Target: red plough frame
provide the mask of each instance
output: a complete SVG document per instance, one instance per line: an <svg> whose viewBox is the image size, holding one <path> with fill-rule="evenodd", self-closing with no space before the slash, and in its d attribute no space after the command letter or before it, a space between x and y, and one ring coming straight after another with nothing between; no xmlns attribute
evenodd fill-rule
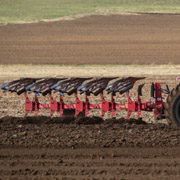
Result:
<svg viewBox="0 0 180 180"><path fill-rule="evenodd" d="M146 111L150 112L154 111L154 114L155 118L160 118L161 115L164 114L164 103L162 99L161 83L154 83L152 84L153 88L153 92L151 92L152 96L151 95L151 100L149 101L142 102L140 93L138 95L137 100L133 101L129 95L129 92L126 92L127 102L126 104L118 104L116 103L113 95L111 95L111 102L106 101L102 93L100 93L101 100L101 104L90 104L87 94L85 97L85 101L84 102L80 101L76 93L74 93L75 100L75 104L65 104L63 98L60 94L60 98L59 102L56 102L53 98L51 94L49 94L50 102L50 104L41 104L38 99L38 96L35 95L34 101L30 101L26 93L24 93L25 99L25 115L26 117L29 112L34 111L36 116L37 115L40 109L50 109L50 116L52 116L55 112L59 112L60 116L62 116L65 109L74 109L75 111L75 117L77 117L81 112L85 112L85 116L87 116L88 115L90 110L95 109L101 109L101 117L103 117L106 112L111 111L111 115L112 119L114 115L116 110L123 110L123 109L127 110L127 119L130 119L129 118L133 112L137 112L138 114L138 119L140 116L142 111Z"/></svg>

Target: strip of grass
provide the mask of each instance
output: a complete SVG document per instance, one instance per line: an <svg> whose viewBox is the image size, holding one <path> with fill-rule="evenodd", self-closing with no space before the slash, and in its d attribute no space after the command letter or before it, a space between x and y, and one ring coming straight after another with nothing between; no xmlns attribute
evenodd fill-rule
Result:
<svg viewBox="0 0 180 180"><path fill-rule="evenodd" d="M171 13L180 13L180 0L0 0L0 23L17 23L23 21L27 22L30 21L37 21L45 19L52 19L67 16L72 16L80 14L95 13L102 12L106 10L110 10L113 12L148 12Z"/></svg>

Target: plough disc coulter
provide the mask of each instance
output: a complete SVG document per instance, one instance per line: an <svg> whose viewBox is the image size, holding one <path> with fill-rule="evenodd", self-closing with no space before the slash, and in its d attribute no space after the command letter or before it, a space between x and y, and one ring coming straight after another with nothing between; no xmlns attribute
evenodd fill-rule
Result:
<svg viewBox="0 0 180 180"><path fill-rule="evenodd" d="M3 91L3 93L8 92L16 93L19 95L24 94L25 98L25 116L32 111L37 115L39 110L45 108L50 110L50 115L52 116L54 112L59 112L59 115L67 114L67 112L73 112L75 117L77 117L80 115L87 116L90 110L95 109L101 109L101 117L103 117L106 112L110 111L113 118L116 110L120 110L124 109L127 110L127 120L133 112L137 112L139 118L142 111L153 112L156 119L160 119L164 117L165 111L165 103L163 100L162 93L170 94L167 84L165 89L162 89L161 84L163 83L152 83L151 88L151 96L149 101L142 102L141 98L142 94L142 89L145 84L139 84L137 91L137 100L132 100L130 96L129 92L134 86L137 81L145 79L145 77L133 77L119 78L115 77L97 78L79 78L75 77L70 79L66 78L22 78L18 80L12 81L5 84L0 87ZM127 103L121 104L116 103L115 98L117 93L121 94L121 95L125 93L127 98ZM101 104L91 104L89 101L89 95L100 96L101 98ZM71 96L69 95L74 95L75 99L75 104L66 104L63 99L65 94ZM43 104L39 102L38 97L41 93L44 97L45 96L49 95L50 101L48 104ZM111 101L107 101L104 97L105 92L111 96ZM53 97L55 93L59 93L59 100L55 101ZM34 93L34 100L30 102L28 95ZM84 99L82 102L78 97L84 94Z"/></svg>

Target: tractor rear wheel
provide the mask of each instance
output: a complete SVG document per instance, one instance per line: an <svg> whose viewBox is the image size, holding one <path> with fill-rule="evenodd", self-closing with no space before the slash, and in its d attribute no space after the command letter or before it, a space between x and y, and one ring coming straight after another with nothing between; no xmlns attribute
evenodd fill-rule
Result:
<svg viewBox="0 0 180 180"><path fill-rule="evenodd" d="M165 104L165 108L166 114L171 122L169 122L175 125L180 127L180 84L174 89L173 89L167 99L167 103Z"/></svg>

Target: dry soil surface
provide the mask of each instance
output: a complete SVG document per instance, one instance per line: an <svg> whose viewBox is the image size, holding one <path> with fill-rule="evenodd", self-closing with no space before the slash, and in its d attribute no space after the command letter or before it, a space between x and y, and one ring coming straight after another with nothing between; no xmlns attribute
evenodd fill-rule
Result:
<svg viewBox="0 0 180 180"><path fill-rule="evenodd" d="M180 64L180 15L154 14L140 14L138 15L122 15L100 16L92 16L81 18L71 21L45 22L30 24L0 26L0 64L29 64L33 63L38 64L133 64Z"/></svg>
<svg viewBox="0 0 180 180"><path fill-rule="evenodd" d="M133 179L180 179L180 131L176 128L161 124L145 124L144 122L131 119L130 121L120 120L108 120L104 122L96 118L83 121L68 121L64 119L50 119L45 117L37 118L15 118L7 117L0 120L0 179L44 179Z"/></svg>
<svg viewBox="0 0 180 180"><path fill-rule="evenodd" d="M29 179L44 179L48 180L50 179L59 180L57 179L70 180L75 179L79 180L86 179L92 180L106 179L110 180L141 179L150 179L167 180L171 179L176 180L180 179L180 157L179 148L170 148L149 148L96 148L74 149L34 148L5 148L0 150L0 157L1 167L0 172L2 180L9 179L16 179L20 180Z"/></svg>

